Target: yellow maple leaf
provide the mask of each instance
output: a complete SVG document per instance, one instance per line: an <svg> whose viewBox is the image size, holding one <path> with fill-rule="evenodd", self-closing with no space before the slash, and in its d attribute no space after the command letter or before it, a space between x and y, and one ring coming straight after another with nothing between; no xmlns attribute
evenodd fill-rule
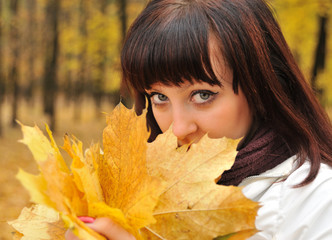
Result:
<svg viewBox="0 0 332 240"><path fill-rule="evenodd" d="M149 169L151 174L161 177L166 183L167 187L161 196L158 204L154 212L154 216L157 220L157 224L152 225L146 228L146 234L149 239L212 239L216 237L238 232L246 231L248 235L238 233L236 240L245 239L255 233L255 220L258 204L244 197L242 193L241 188L232 186L228 187L215 184L223 172L231 167L233 163L237 152L235 151L238 141L224 138L220 139L210 139L206 136L202 138L198 144L192 144L189 149L186 145L176 150L177 140L169 129L167 132L160 136L153 142L149 143L147 160ZM162 145L162 152L160 149Z"/></svg>
<svg viewBox="0 0 332 240"><path fill-rule="evenodd" d="M93 231L77 218L76 216L109 217L131 233L138 239L142 239L141 231L147 239L211 239L217 236L227 235L238 236L243 239L252 235L255 231L254 224L257 208L257 203L250 201L243 196L241 188L218 186L215 181L223 171L231 167L235 158L237 141L224 139L210 139L206 136L197 144L177 148L177 140L170 130L158 137L153 143L147 144L149 134L146 128L145 115L137 116L133 110L129 110L119 104L107 118L107 125L103 133L103 141L104 151L102 152L98 144L93 145L83 153L83 145L78 139L65 136L63 149L67 152L72 159L71 168L67 167L48 127L49 141L37 127L32 128L22 125L22 129L24 137L22 142L28 145L40 169L40 174L35 176L20 170L18 177L31 194L31 200L36 203L43 204L53 208L59 212L65 225L70 228L82 239L105 239ZM29 229L28 222L25 227Z"/></svg>
<svg viewBox="0 0 332 240"><path fill-rule="evenodd" d="M47 129L50 138L50 142L36 126L32 127L21 125L24 137L22 141L29 147L39 167L40 175L36 176L20 170L17 177L29 191L33 202L46 205L53 208L59 212L67 227L71 228L75 234L84 239L105 239L87 227L76 216L109 217L133 234L138 239L142 239L138 229L155 222L152 213L162 189L162 184L160 180L147 174L146 161L146 144L149 134L146 129L145 116L137 117L134 110L129 110L120 104L107 118L108 125L103 132L104 155L97 143L93 145L83 154L82 143L75 138L64 137L64 148L73 160L70 169L66 165L49 129Z"/></svg>
<svg viewBox="0 0 332 240"><path fill-rule="evenodd" d="M66 230L65 226L60 217L59 213L53 209L42 205L36 205L29 208L23 208L23 209L19 218L13 221L9 222L16 230L20 232L21 237L24 236L24 239L29 240L29 239L38 240L44 240L59 239L57 240L65 239L64 237ZM27 222L29 222L29 227L25 227Z"/></svg>

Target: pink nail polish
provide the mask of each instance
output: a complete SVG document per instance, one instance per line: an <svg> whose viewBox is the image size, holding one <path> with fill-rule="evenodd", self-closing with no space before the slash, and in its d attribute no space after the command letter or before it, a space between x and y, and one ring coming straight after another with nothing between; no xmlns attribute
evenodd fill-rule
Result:
<svg viewBox="0 0 332 240"><path fill-rule="evenodd" d="M87 223L93 223L95 220L95 218L86 216L80 216L78 217L82 222Z"/></svg>

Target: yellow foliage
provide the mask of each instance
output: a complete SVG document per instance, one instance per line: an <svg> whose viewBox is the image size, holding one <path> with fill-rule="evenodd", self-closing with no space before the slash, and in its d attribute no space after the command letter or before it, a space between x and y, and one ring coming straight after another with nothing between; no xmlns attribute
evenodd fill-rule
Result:
<svg viewBox="0 0 332 240"><path fill-rule="evenodd" d="M160 197L159 202L154 212L154 216L157 220L157 224L152 225L147 228L149 232L147 234L149 239L159 239L158 235L165 239L210 239L219 236L246 230L254 230L254 223L258 207L257 203L245 198L242 193L241 188L237 187L228 187L215 184L223 171L230 169L233 164L237 152L235 151L238 141L228 139L224 138L220 139L210 139L206 136L202 138L198 144L194 144L190 146L183 146L175 151L177 144L177 139L169 129L167 132L159 136L154 142L149 144L148 151L148 167L151 175L159 177L165 181L167 187ZM238 240L245 239L238 236Z"/></svg>
<svg viewBox="0 0 332 240"><path fill-rule="evenodd" d="M21 213L20 217L16 220L9 222L16 230L20 232L16 237L24 235L24 239L30 240L28 239L39 240L47 240L56 239L58 240L65 239L64 236L66 230L64 225L60 217L59 213L54 210L43 205L37 205L30 208L24 208ZM27 222L29 222L29 227L26 227Z"/></svg>
<svg viewBox="0 0 332 240"><path fill-rule="evenodd" d="M73 160L70 169L66 166L49 129L47 129L51 141L46 138L38 128L21 125L24 136L22 142L29 147L39 167L40 175L35 176L20 170L18 177L22 183L30 192L32 201L38 204L34 209L23 210L21 217L17 220L9 223L19 232L16 236L27 235L31 228L29 219L36 215L42 216L34 220L44 223L40 230L32 228L35 234L39 235L39 231L52 234L56 215L62 217L61 228L62 234L68 227L82 239L105 239L93 231L77 218L78 216L109 217L139 239L145 238L150 239L211 239L218 236L233 234L238 239L244 239L255 233L254 223L258 204L244 197L240 188L220 186L215 184L221 173L231 167L235 158L237 141L226 139L210 139L206 136L197 144L188 145L177 148L177 140L170 130L160 136L152 143L147 144L149 133L146 129L145 115L137 116L133 110L129 110L120 104L107 118L107 125L103 133L103 153L98 144L94 144L84 152L82 143L74 137L65 136L63 148ZM35 214L35 209L45 211ZM46 206L55 210L49 210Z"/></svg>
<svg viewBox="0 0 332 240"><path fill-rule="evenodd" d="M293 53L301 68L304 72L307 77L309 77L313 62L314 58L314 53L317 42L318 24L319 3L316 1L307 0L303 1L295 0L290 0L284 1L278 0L273 2L277 12L277 18L281 26L282 30L289 45Z"/></svg>
<svg viewBox="0 0 332 240"><path fill-rule="evenodd" d="M318 42L319 24L319 16L328 16L329 20L327 26L328 35L331 35L330 31L331 29L330 25L332 13L332 1L328 0L275 0L271 2L276 11L276 16L285 37L295 58L308 81L310 82L315 58L315 53ZM325 69L317 76L319 87L323 88L324 92L324 96L330 105L332 102L332 86L331 82L332 70L332 38L328 36L327 39L326 59Z"/></svg>

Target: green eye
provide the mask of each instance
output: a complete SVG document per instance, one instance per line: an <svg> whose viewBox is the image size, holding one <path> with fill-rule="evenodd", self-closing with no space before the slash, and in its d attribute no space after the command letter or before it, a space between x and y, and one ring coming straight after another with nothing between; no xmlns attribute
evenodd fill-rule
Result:
<svg viewBox="0 0 332 240"><path fill-rule="evenodd" d="M214 97L217 93L213 92L209 90L197 90L199 91L195 91L192 95L192 99L191 100L197 104L203 104L208 103L212 101L213 101Z"/></svg>
<svg viewBox="0 0 332 240"><path fill-rule="evenodd" d="M161 101L166 101L168 99L165 95L161 94L158 94L158 99Z"/></svg>
<svg viewBox="0 0 332 240"><path fill-rule="evenodd" d="M153 104L155 105L159 105L167 103L168 99L168 97L166 95L158 93L152 93L151 95L150 93L150 98Z"/></svg>
<svg viewBox="0 0 332 240"><path fill-rule="evenodd" d="M211 94L206 92L201 92L203 93L199 93L200 98L203 100L208 100L210 98Z"/></svg>

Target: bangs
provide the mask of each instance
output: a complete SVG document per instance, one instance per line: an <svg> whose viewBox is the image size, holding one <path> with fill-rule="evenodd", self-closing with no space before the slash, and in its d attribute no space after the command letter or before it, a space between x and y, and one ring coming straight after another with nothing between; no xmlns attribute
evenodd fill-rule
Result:
<svg viewBox="0 0 332 240"><path fill-rule="evenodd" d="M160 6L153 6L160 8L160 15L153 14L149 14L149 7L146 8L132 26L127 37L121 56L123 73L124 80L136 90L144 93L146 89L150 89L152 84L159 83L178 86L185 81L194 82L206 82L212 85L221 85L214 72L211 65L208 46L210 23L203 11L199 11L196 7L191 7L190 4L174 7L174 3L170 8L166 3ZM154 9L153 12L159 12Z"/></svg>

